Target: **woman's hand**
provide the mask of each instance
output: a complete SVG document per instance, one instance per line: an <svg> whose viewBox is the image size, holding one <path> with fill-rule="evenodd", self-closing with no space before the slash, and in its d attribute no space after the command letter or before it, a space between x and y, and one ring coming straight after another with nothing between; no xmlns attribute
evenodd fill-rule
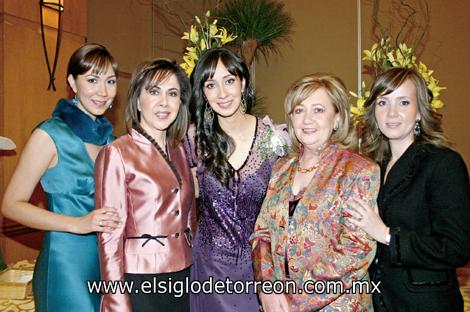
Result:
<svg viewBox="0 0 470 312"><path fill-rule="evenodd" d="M262 306L264 312L289 312L290 310L286 296L283 294L266 294L261 292L260 291L259 296Z"/></svg>
<svg viewBox="0 0 470 312"><path fill-rule="evenodd" d="M78 220L76 233L81 234L85 234L93 232L111 232L120 226L121 222L117 212L114 208L105 207L103 208L97 209L82 217L79 217Z"/></svg>
<svg viewBox="0 0 470 312"><path fill-rule="evenodd" d="M389 233L390 229L385 225L379 215L377 205L373 208L362 199L352 199L348 204L345 210L350 215L348 220L352 223L361 228L377 241L383 244L387 243L386 242L386 238Z"/></svg>

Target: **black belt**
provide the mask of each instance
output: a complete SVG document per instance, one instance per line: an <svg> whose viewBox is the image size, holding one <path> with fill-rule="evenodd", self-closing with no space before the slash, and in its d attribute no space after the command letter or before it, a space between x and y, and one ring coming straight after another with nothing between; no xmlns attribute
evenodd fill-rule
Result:
<svg viewBox="0 0 470 312"><path fill-rule="evenodd" d="M154 236L149 234L142 234L144 235L133 237L127 237L127 239L144 239L146 240L142 245L143 248L149 241L154 240L159 243L163 246L165 246L165 245L160 239L169 237L166 235L158 235Z"/></svg>

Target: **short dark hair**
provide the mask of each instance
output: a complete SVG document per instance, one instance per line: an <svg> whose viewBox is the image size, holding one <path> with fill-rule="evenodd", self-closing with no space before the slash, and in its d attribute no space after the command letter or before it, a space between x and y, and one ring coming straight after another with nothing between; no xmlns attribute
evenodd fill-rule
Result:
<svg viewBox="0 0 470 312"><path fill-rule="evenodd" d="M142 116L138 110L138 100L143 89L147 90L165 80L171 75L175 75L179 84L180 90L180 107L176 119L169 127L167 133L167 137L170 143L174 146L178 144L183 139L187 129L189 121L189 112L188 107L191 90L188 78L176 63L165 59L155 59L150 61L146 61L138 65L132 75L128 92L128 103L126 108L125 117L128 130L134 125L139 125Z"/></svg>
<svg viewBox="0 0 470 312"><path fill-rule="evenodd" d="M87 43L75 51L72 55L69 60L67 71L67 78L70 74L75 80L78 75L82 75L91 69L93 69L93 74L100 74L107 70L108 66L111 65L115 73L116 77L118 77L118 65L114 58L108 50L102 45L94 43Z"/></svg>

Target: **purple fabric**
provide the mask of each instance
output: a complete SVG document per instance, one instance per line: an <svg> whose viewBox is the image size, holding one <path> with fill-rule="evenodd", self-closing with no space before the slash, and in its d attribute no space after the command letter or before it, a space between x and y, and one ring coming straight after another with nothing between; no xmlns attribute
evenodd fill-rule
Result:
<svg viewBox="0 0 470 312"><path fill-rule="evenodd" d="M229 279L233 282L238 281L254 281L251 256L251 248L248 240L253 231L255 222L266 193L273 163L278 157L273 153L267 154L263 142L266 142L266 135L270 135L268 126L257 119L256 132L249 155L242 166L237 170L228 187L224 186L209 172L200 163L197 170L200 198L200 218L193 249L193 265L191 271L191 279L202 282L207 281L212 277L213 281ZM190 306L192 312L203 311L259 311L259 303L252 286L248 294L190 294ZM194 162L194 149L190 147L192 156ZM241 290L238 286L231 290ZM187 149L191 144L186 144Z"/></svg>

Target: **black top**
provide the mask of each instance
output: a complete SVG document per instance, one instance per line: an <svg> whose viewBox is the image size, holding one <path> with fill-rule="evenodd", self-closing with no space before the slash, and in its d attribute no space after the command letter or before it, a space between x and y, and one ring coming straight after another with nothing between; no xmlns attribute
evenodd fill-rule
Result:
<svg viewBox="0 0 470 312"><path fill-rule="evenodd" d="M468 173L464 162L459 154L448 148L440 149L428 144L413 143L405 152L389 171L386 183L383 182L387 161L381 165L381 186L378 198L379 213L385 224L391 228L391 240L389 246L378 244L376 259L370 269L371 277L375 283L380 283L381 294L374 293L374 305L376 311L463 311L463 301L460 293L455 268L466 264L470 257L470 190Z"/></svg>

